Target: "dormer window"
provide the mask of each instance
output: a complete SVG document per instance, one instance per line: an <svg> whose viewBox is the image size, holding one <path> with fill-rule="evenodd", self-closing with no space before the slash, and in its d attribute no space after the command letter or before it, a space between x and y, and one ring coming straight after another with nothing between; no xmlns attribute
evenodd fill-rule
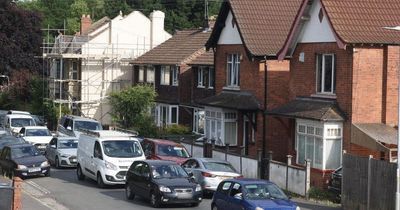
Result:
<svg viewBox="0 0 400 210"><path fill-rule="evenodd" d="M235 88L239 87L239 83L240 67L240 55L238 54L229 54L227 58L227 87L231 88Z"/></svg>
<svg viewBox="0 0 400 210"><path fill-rule="evenodd" d="M317 85L316 83L317 89L317 93L322 94L335 94L336 82L336 69L335 62L336 56L333 54L317 54L316 65L316 71L317 79L316 77Z"/></svg>

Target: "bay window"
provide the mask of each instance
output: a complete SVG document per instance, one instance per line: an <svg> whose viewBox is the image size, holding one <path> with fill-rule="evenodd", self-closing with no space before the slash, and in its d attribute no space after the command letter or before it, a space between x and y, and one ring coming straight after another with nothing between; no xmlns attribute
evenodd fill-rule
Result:
<svg viewBox="0 0 400 210"><path fill-rule="evenodd" d="M206 108L205 115L206 122L205 131L205 135L207 139L212 139L216 140L216 144L222 146L228 144L232 146L237 146L237 113L234 111L218 109L212 109Z"/></svg>
<svg viewBox="0 0 400 210"><path fill-rule="evenodd" d="M158 103L155 107L154 114L155 121L158 127L159 126L160 127L169 125L174 124L178 124L179 114L179 109L177 105L159 104Z"/></svg>
<svg viewBox="0 0 400 210"><path fill-rule="evenodd" d="M205 111L201 109L194 109L193 120L193 132L195 133L204 134L205 124Z"/></svg>
<svg viewBox="0 0 400 210"><path fill-rule="evenodd" d="M325 170L330 169L334 169L338 168L341 164L342 136L342 123L335 123L323 122L307 120L302 120L298 119L296 122L296 139L297 161L298 164L305 164L305 160L307 159L311 160L311 167L320 169Z"/></svg>

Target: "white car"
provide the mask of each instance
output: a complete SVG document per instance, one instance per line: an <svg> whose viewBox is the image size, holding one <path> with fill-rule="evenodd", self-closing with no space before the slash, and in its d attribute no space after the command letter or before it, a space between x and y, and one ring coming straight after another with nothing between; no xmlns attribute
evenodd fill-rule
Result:
<svg viewBox="0 0 400 210"><path fill-rule="evenodd" d="M22 138L27 142L31 144L36 146L36 147L40 152L44 153L45 150L48 143L52 140L53 136L47 127L43 126L24 126L26 127L22 127L18 135L18 136Z"/></svg>
<svg viewBox="0 0 400 210"><path fill-rule="evenodd" d="M47 146L46 149L45 155L48 160L51 164L54 164L56 168L65 167L76 167L77 163L77 155L78 139L74 137L62 137L58 136L60 137L54 137Z"/></svg>

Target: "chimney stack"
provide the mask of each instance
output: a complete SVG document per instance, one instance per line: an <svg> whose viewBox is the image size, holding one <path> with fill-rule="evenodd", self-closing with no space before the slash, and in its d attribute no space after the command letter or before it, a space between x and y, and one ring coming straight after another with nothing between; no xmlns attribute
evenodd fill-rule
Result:
<svg viewBox="0 0 400 210"><path fill-rule="evenodd" d="M90 15L87 15L83 14L81 18L81 23L80 34L83 35L87 34L88 31L91 26L92 22Z"/></svg>
<svg viewBox="0 0 400 210"><path fill-rule="evenodd" d="M161 11L157 10L155 11L154 11L150 14L151 28L151 48L155 47L161 43L165 40L164 25L165 14Z"/></svg>

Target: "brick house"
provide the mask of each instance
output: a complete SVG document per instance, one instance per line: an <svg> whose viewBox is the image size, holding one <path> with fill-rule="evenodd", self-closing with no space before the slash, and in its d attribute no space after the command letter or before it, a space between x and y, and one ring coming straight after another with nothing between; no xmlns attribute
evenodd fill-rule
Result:
<svg viewBox="0 0 400 210"><path fill-rule="evenodd" d="M288 85L288 97L290 101L283 105L267 111L268 115L281 120L290 120L286 131L290 134L289 143L289 149L295 158L294 162L300 165L304 164L304 159L311 159L311 185L324 186L331 171L341 165L342 151L363 156L372 155L376 158L395 161L397 152L396 136L397 132L397 92L399 63L400 59L399 48L390 44L400 43L400 33L385 29L384 26L395 26L400 24L400 3L396 0L381 1L377 7L375 0L362 0L357 2L342 0L312 0L304 1L291 29L286 41L278 55L280 60L290 60L290 79ZM284 139L288 136L276 136L275 139Z"/></svg>
<svg viewBox="0 0 400 210"><path fill-rule="evenodd" d="M212 49L215 53L215 87L216 95L204 99L200 102L205 106L206 115L205 138L216 140L216 145L224 146L229 144L231 151L241 152L255 158L260 152L265 151L267 147L276 151L275 157L284 160L288 152L288 142L280 140L272 141L267 145L265 139L272 140L272 136L282 136L287 135L282 127L286 126L288 119L278 119L263 115L266 108L273 108L285 104L288 100L289 64L287 60L277 61L277 55L290 31L294 19L301 5L301 0L274 1L255 0L251 1L231 0L223 2L211 36L206 45L207 49Z"/></svg>
<svg viewBox="0 0 400 210"><path fill-rule="evenodd" d="M192 129L195 133L204 133L204 108L196 102L204 97L210 96L214 94L214 85L213 52L206 52L204 45L210 35L209 31L201 29L187 30L177 31L175 35L165 42L141 56L132 62L134 71L133 76L133 85L144 83L153 84L158 95L156 99L156 105L153 113L155 118L156 124L161 127L173 124L179 124L187 126ZM197 75L200 75L202 80L200 82Z"/></svg>

